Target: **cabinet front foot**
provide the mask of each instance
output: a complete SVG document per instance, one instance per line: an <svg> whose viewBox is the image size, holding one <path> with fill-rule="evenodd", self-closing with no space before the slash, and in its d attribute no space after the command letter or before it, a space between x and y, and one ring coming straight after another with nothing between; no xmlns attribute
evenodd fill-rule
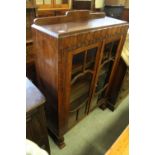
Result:
<svg viewBox="0 0 155 155"><path fill-rule="evenodd" d="M100 107L100 109L104 110L108 107L106 106L107 104L107 99L105 99L107 98L103 99L102 104L98 107Z"/></svg>
<svg viewBox="0 0 155 155"><path fill-rule="evenodd" d="M100 109L105 110L107 108L105 104L102 104L100 107Z"/></svg>
<svg viewBox="0 0 155 155"><path fill-rule="evenodd" d="M49 130L48 129L50 137L53 139L57 146L61 149L65 147L66 145L64 141L64 136L58 137L60 136L57 136L54 134Z"/></svg>
<svg viewBox="0 0 155 155"><path fill-rule="evenodd" d="M116 110L115 109L115 107L113 103L112 105L109 101L107 104L107 107L112 111Z"/></svg>
<svg viewBox="0 0 155 155"><path fill-rule="evenodd" d="M55 137L55 139L54 140L56 144L57 144L60 149L64 148L66 145L64 142L64 137L63 136L61 137Z"/></svg>

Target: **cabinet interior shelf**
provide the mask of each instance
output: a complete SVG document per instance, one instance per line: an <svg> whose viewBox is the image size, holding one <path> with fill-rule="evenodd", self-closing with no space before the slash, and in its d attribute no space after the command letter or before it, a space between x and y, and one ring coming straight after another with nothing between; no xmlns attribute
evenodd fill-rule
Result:
<svg viewBox="0 0 155 155"><path fill-rule="evenodd" d="M70 104L70 109L72 110L76 109L81 106L81 103L82 105L84 101L85 103L88 97L89 97L89 93L90 83L88 80L83 80L81 81L76 83L71 86L71 90L70 101L71 106Z"/></svg>
<svg viewBox="0 0 155 155"><path fill-rule="evenodd" d="M77 82L71 86L71 94L70 101L71 103L77 99L84 94L87 94L89 92L90 82L86 80L85 81L83 80L79 82Z"/></svg>
<svg viewBox="0 0 155 155"><path fill-rule="evenodd" d="M88 100L88 95L86 94L84 95L75 101L71 103L70 108L70 112L72 112L76 111L86 104Z"/></svg>

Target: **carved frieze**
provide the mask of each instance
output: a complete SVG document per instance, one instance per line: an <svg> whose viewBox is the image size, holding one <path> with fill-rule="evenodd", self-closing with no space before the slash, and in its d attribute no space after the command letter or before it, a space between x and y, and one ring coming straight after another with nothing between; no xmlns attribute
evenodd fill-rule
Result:
<svg viewBox="0 0 155 155"><path fill-rule="evenodd" d="M92 44L96 44L94 43L105 41L103 40L108 39L116 37L121 37L119 36L124 35L124 28L120 26L116 26L118 27L114 27L110 29L108 27L108 31L105 29L101 29L97 31L86 32L78 34L76 34L69 36L61 38L60 39L60 50L69 51L67 52L72 51L76 49L91 45Z"/></svg>

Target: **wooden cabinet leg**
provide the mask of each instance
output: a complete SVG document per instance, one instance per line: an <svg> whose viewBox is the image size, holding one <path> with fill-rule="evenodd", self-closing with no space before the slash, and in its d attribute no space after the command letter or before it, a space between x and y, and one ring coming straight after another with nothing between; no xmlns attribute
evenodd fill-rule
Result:
<svg viewBox="0 0 155 155"><path fill-rule="evenodd" d="M115 110L115 106L108 101L106 99L106 102L101 105L100 108L100 109L104 110L108 107L111 111L114 111Z"/></svg>
<svg viewBox="0 0 155 155"><path fill-rule="evenodd" d="M109 102L108 101L107 106L111 111L114 111L115 109L115 105Z"/></svg>
<svg viewBox="0 0 155 155"><path fill-rule="evenodd" d="M64 139L63 135L62 137L57 137L55 138L55 142L61 150L63 148L65 147Z"/></svg>
<svg viewBox="0 0 155 155"><path fill-rule="evenodd" d="M60 149L64 148L66 145L64 141L64 136L60 136L62 137L54 135L49 129L48 131L50 136L54 141Z"/></svg>
<svg viewBox="0 0 155 155"><path fill-rule="evenodd" d="M104 104L103 103L100 107L100 109L105 110L106 109L106 105Z"/></svg>

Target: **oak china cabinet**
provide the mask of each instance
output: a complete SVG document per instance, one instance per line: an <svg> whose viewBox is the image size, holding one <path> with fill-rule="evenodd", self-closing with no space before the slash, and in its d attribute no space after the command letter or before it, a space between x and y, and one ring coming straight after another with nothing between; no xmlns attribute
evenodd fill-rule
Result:
<svg viewBox="0 0 155 155"><path fill-rule="evenodd" d="M81 10L82 11L71 11L63 16L39 18L35 19L32 26L35 52L35 62L37 74L37 78L39 82L39 87L46 97L47 101L46 105L46 113L49 131L50 131L59 147L61 148L65 146L64 139L64 134L92 111L96 107L101 106L102 108L106 107L108 100L108 94L110 91L110 87L115 76L117 76L116 69L121 55L121 51L125 40L128 27L128 23L120 20L109 17L106 17L104 13L93 13Z"/></svg>

